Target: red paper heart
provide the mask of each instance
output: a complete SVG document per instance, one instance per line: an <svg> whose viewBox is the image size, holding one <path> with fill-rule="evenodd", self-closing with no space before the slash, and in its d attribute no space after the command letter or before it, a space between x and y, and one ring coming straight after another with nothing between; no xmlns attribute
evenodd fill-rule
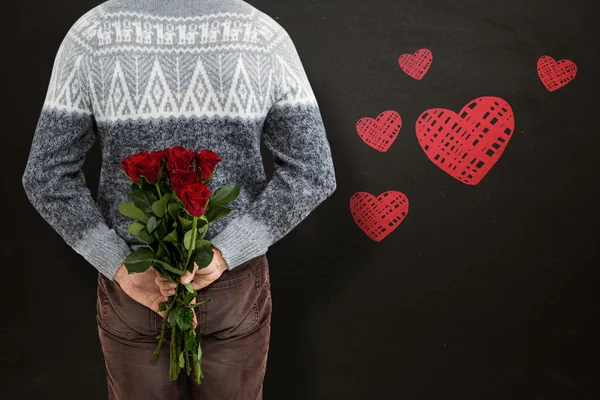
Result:
<svg viewBox="0 0 600 400"><path fill-rule="evenodd" d="M401 192L391 190L381 194L377 197L367 192L358 192L353 195L350 200L350 209L353 219L360 229L364 232L373 240L378 242L382 240L394 230L404 219L409 211L408 198Z"/></svg>
<svg viewBox="0 0 600 400"><path fill-rule="evenodd" d="M577 66L573 61L565 59L558 61L549 56L543 56L538 59L537 66L538 75L547 90L552 92L564 86L570 82L575 78L577 71Z"/></svg>
<svg viewBox="0 0 600 400"><path fill-rule="evenodd" d="M424 48L416 51L413 55L407 54L403 54L400 56L398 61L401 69L407 74L413 78L418 80L422 79L429 69L432 63L433 58L432 53L429 49Z"/></svg>
<svg viewBox="0 0 600 400"><path fill-rule="evenodd" d="M368 117L364 117L358 120L356 124L356 129L361 139L368 145L381 152L387 151L396 138L401 129L402 123L401 116L395 111L390 110L380 113L375 119Z"/></svg>
<svg viewBox="0 0 600 400"><path fill-rule="evenodd" d="M465 184L476 185L491 170L503 152L509 141L514 128L514 119L512 110L508 103L500 97L478 97L467 105L457 114L450 110L439 108L430 109L422 113L417 120L416 127L417 137L421 146L430 160L441 169Z"/></svg>

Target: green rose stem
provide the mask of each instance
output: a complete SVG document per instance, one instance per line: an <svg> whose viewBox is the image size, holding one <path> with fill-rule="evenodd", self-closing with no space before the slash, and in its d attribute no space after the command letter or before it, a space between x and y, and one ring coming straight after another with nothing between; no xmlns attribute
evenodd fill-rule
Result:
<svg viewBox="0 0 600 400"><path fill-rule="evenodd" d="M158 344L153 354L154 358L158 358L160 354L164 340L165 336L165 332L168 318L170 312L176 303L177 299L180 295L180 291L177 291L175 297L172 301L168 307L165 312L165 317L162 322L161 331Z"/></svg>
<svg viewBox="0 0 600 400"><path fill-rule="evenodd" d="M181 346L183 338L179 337L185 333L176 328L178 326L172 326L171 329L170 354L170 365L169 374L170 380L176 380L179 374L180 367L178 358L179 350ZM161 332L157 346L153 354L154 358L158 358L160 354L164 341L167 322L169 314L183 291L178 289L181 287L178 280L177 284L178 284L175 297L166 310L165 317L162 322ZM193 215L192 235L191 242L188 249L188 253L186 263L186 267L189 262L192 253L195 247L195 243L197 234L197 224L199 217ZM186 359L186 363L189 364L189 358L187 352L184 356ZM160 190L157 185L157 187L160 196Z"/></svg>
<svg viewBox="0 0 600 400"><path fill-rule="evenodd" d="M196 238L197 232L197 224L198 218L197 216L193 216L193 224L192 237L189 248L188 249L188 254L187 256L186 267L189 262L192 253L195 247Z"/></svg>

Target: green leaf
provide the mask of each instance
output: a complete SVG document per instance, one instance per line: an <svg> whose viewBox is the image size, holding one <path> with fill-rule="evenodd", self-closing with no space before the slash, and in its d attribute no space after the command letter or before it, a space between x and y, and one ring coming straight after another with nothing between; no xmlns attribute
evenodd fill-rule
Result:
<svg viewBox="0 0 600 400"><path fill-rule="evenodd" d="M193 350L192 354L194 362L193 363L194 367L195 379L196 384L200 384L202 378L203 380L204 376L202 373L200 364L200 360L198 360L198 357L195 350L194 352Z"/></svg>
<svg viewBox="0 0 600 400"><path fill-rule="evenodd" d="M195 290L193 288L191 283L186 283L188 284L184 284L185 288L187 289L189 293L191 293L195 294Z"/></svg>
<svg viewBox="0 0 600 400"><path fill-rule="evenodd" d="M177 319L176 317L177 324L181 330L188 330L193 328L193 315L194 311L190 308L186 306L180 306L177 311Z"/></svg>
<svg viewBox="0 0 600 400"><path fill-rule="evenodd" d="M184 260L186 260L187 255L182 249L182 247L180 243L178 242L174 243L173 242L172 246L177 252L177 260L181 261L183 263Z"/></svg>
<svg viewBox="0 0 600 400"><path fill-rule="evenodd" d="M208 230L210 224L206 223L205 224L198 228L198 232L197 237L199 240L203 239ZM199 221L201 221L200 218Z"/></svg>
<svg viewBox="0 0 600 400"><path fill-rule="evenodd" d="M186 232L184 236L184 246L186 249L190 249L191 245L193 230L190 230Z"/></svg>
<svg viewBox="0 0 600 400"><path fill-rule="evenodd" d="M194 290L193 292L187 293L186 294L183 299L184 304L188 304L189 305L194 298L195 296L196 298L197 294Z"/></svg>
<svg viewBox="0 0 600 400"><path fill-rule="evenodd" d="M160 302L159 305L159 311L166 311L168 309L169 303L170 302L166 301L164 302Z"/></svg>
<svg viewBox="0 0 600 400"><path fill-rule="evenodd" d="M162 259L165 255L169 255L168 249L167 249L165 244L161 241L158 246L156 253L156 258L159 259L159 258Z"/></svg>
<svg viewBox="0 0 600 400"><path fill-rule="evenodd" d="M184 230L188 229L192 226L193 222L193 220L189 220L186 218L181 216L177 216L180 221L181 225Z"/></svg>
<svg viewBox="0 0 600 400"><path fill-rule="evenodd" d="M166 224L161 223L161 221L159 220L157 230L153 233L159 237L157 238L164 238L164 235L165 237L167 233L167 229Z"/></svg>
<svg viewBox="0 0 600 400"><path fill-rule="evenodd" d="M151 195L147 190L147 183L142 183L143 188L139 188L129 193L129 196L132 200L135 205L146 212L151 212L151 208L152 204L156 197Z"/></svg>
<svg viewBox="0 0 600 400"><path fill-rule="evenodd" d="M242 185L223 185L214 192L210 198L210 201L218 203L222 205L226 204L236 199L239 195Z"/></svg>
<svg viewBox="0 0 600 400"><path fill-rule="evenodd" d="M154 260L154 254L151 250L144 248L140 248L130 253L125 259L124 263L129 273L137 273L146 271L152 264Z"/></svg>
<svg viewBox="0 0 600 400"><path fill-rule="evenodd" d="M142 189L146 194L149 200L150 206L154 201L158 200L158 193L156 187L154 183L150 183L144 176L142 180L141 178L142 184Z"/></svg>
<svg viewBox="0 0 600 400"><path fill-rule="evenodd" d="M165 242L178 242L178 234L177 229L174 229L174 230L164 237L163 240Z"/></svg>
<svg viewBox="0 0 600 400"><path fill-rule="evenodd" d="M159 217L163 217L165 214L167 210L167 204L170 198L170 193L165 193L167 194L163 195L161 199L156 201L152 204L152 209L153 213Z"/></svg>
<svg viewBox="0 0 600 400"><path fill-rule="evenodd" d="M148 215L141 209L135 206L134 202L130 201L131 202L123 202L118 205L118 210L121 214L131 218L136 219L142 222L147 223L148 219Z"/></svg>
<svg viewBox="0 0 600 400"><path fill-rule="evenodd" d="M128 228L128 232L135 236L137 236L140 230L144 228L145 226L139 222L136 221L136 222L131 223Z"/></svg>
<svg viewBox="0 0 600 400"><path fill-rule="evenodd" d="M192 350L196 339L194 334L190 334L186 342L183 350L184 352ZM193 330L189 332L196 332Z"/></svg>
<svg viewBox="0 0 600 400"><path fill-rule="evenodd" d="M210 241L205 239L197 239L195 248L205 247L210 248L212 246Z"/></svg>
<svg viewBox="0 0 600 400"><path fill-rule="evenodd" d="M199 248L195 249L194 259L199 269L205 268L207 266L213 261L214 253L211 246L206 247L204 246Z"/></svg>
<svg viewBox="0 0 600 400"><path fill-rule="evenodd" d="M149 233L147 229L145 227L139 231L137 237L145 243L148 244L154 243L156 241L155 240L154 236Z"/></svg>
<svg viewBox="0 0 600 400"><path fill-rule="evenodd" d="M177 313L180 308L182 308L182 307L178 302L169 313L168 316L168 321L171 326L174 327L177 325Z"/></svg>
<svg viewBox="0 0 600 400"><path fill-rule="evenodd" d="M208 206L205 212L205 215L209 222L213 222L219 219L228 215L232 210L225 206L215 202L210 201Z"/></svg>
<svg viewBox="0 0 600 400"><path fill-rule="evenodd" d="M156 259L155 262L159 264L165 268L167 270L176 274L180 276L184 274L184 271L183 271L172 266L166 262L162 261L163 260Z"/></svg>
<svg viewBox="0 0 600 400"><path fill-rule="evenodd" d="M180 353L179 354L179 365L182 369L185 365L184 353L182 352Z"/></svg>
<svg viewBox="0 0 600 400"><path fill-rule="evenodd" d="M178 219L178 218L181 208L180 204L177 202L169 202L167 206L167 209L170 216L174 219Z"/></svg>
<svg viewBox="0 0 600 400"><path fill-rule="evenodd" d="M156 228L157 228L160 221L153 215L148 219L148 220L146 228L149 233L152 234Z"/></svg>

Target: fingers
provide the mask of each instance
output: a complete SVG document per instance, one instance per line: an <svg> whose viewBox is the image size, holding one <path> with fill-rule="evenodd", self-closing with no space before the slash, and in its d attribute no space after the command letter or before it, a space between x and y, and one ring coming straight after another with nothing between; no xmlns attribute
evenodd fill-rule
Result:
<svg viewBox="0 0 600 400"><path fill-rule="evenodd" d="M198 266L196 262L194 262L194 268L192 272L186 270L186 272L182 275L180 279L181 283L186 284L193 280L195 274L198 269Z"/></svg>
<svg viewBox="0 0 600 400"><path fill-rule="evenodd" d="M165 278L158 275L157 275L155 279L155 281L160 290L161 294L167 298L175 294L176 288L177 285L175 283L171 282Z"/></svg>
<svg viewBox="0 0 600 400"><path fill-rule="evenodd" d="M198 275L196 275L194 280L191 283L192 287L194 290L198 290L203 288L209 284L211 282L208 282L200 276Z"/></svg>
<svg viewBox="0 0 600 400"><path fill-rule="evenodd" d="M195 275L191 283L193 290L198 290L203 288L207 286L219 278L222 272L215 268L208 267L198 271Z"/></svg>
<svg viewBox="0 0 600 400"><path fill-rule="evenodd" d="M218 268L217 264L210 264L207 267L197 270L191 281L191 285L194 290L199 290L209 285L220 277L223 272L223 269Z"/></svg>

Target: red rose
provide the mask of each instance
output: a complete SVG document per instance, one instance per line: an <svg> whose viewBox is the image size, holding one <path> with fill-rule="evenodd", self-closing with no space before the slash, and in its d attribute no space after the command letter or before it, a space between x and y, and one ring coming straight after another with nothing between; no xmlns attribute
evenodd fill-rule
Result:
<svg viewBox="0 0 600 400"><path fill-rule="evenodd" d="M209 199L211 195L211 191L205 184L198 182L183 187L181 191L181 198L185 205L188 212L193 216L200 216L204 214Z"/></svg>
<svg viewBox="0 0 600 400"><path fill-rule="evenodd" d="M222 159L213 150L204 149L195 155L198 173L202 181L206 181L213 173L216 166Z"/></svg>
<svg viewBox="0 0 600 400"><path fill-rule="evenodd" d="M186 186L200 181L193 169L185 171L186 170L177 170L178 172L170 174L169 181L174 191L179 198L183 200L183 196L181 190Z"/></svg>
<svg viewBox="0 0 600 400"><path fill-rule="evenodd" d="M187 149L181 146L176 146L174 147L168 148L164 150L164 154L168 162L173 162L189 164L191 163L195 156L195 151Z"/></svg>
<svg viewBox="0 0 600 400"><path fill-rule="evenodd" d="M127 174L132 181L139 184L139 176L141 172L140 170L140 166L143 161L147 156L149 152L141 152L133 155L126 158L121 161L121 167Z"/></svg>
<svg viewBox="0 0 600 400"><path fill-rule="evenodd" d="M170 174L174 174L178 173L191 171L194 172L194 168L190 163L182 161L176 160L168 160L166 163L167 170Z"/></svg>
<svg viewBox="0 0 600 400"><path fill-rule="evenodd" d="M163 157L163 152L164 151L160 150L149 153L140 163L140 172L149 182L154 183L158 181L160 170L161 172Z"/></svg>

